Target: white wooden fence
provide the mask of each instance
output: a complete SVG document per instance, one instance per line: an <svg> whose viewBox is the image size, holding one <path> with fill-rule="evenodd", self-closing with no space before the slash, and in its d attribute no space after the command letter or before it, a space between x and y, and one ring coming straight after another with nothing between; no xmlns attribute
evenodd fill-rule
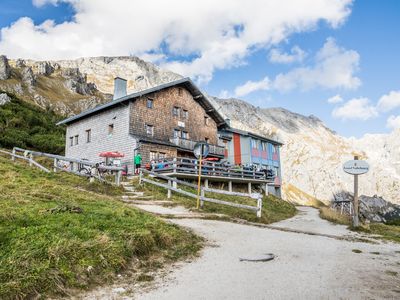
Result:
<svg viewBox="0 0 400 300"><path fill-rule="evenodd" d="M245 193L233 192L205 187L201 187L200 205L203 206L204 202L208 202L213 203L251 210L256 212L257 217L261 217L262 205L262 195L258 193ZM198 195L183 190L178 188L176 184L179 184L193 188L197 188L197 185L181 180L165 175L155 172L141 169L140 176L140 183L144 182L167 189L167 197L171 199L171 191L176 192L187 196L193 198L197 199ZM226 195L246 197L256 200L256 206L247 205L243 204L216 199L205 197L205 192L217 193ZM169 183L163 183L146 178L143 174L148 174L148 175L166 180Z"/></svg>
<svg viewBox="0 0 400 300"><path fill-rule="evenodd" d="M78 159L65 157L65 156L33 151L17 147L14 147L11 153L0 149L0 153L10 155L13 161L17 158L27 161L31 166L34 165L43 171L49 173L51 171L34 160L34 157L45 157L53 160L53 172L62 171L68 172L77 175L90 178L91 182L96 179L100 181L120 185L122 175L123 167L109 166L105 166L98 163L87 160ZM106 174L115 177L115 182L108 182Z"/></svg>

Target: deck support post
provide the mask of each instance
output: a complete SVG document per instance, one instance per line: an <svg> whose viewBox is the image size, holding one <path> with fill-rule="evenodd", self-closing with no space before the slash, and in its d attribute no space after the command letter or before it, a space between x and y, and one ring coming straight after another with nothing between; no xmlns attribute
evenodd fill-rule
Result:
<svg viewBox="0 0 400 300"><path fill-rule="evenodd" d="M58 160L57 158L54 158L53 168L53 172L56 173L57 172Z"/></svg>
<svg viewBox="0 0 400 300"><path fill-rule="evenodd" d="M231 192L232 192L232 181L229 181L228 184L228 191Z"/></svg>
<svg viewBox="0 0 400 300"><path fill-rule="evenodd" d="M204 182L204 187L207 188L209 187L209 183L208 179L205 179Z"/></svg>
<svg viewBox="0 0 400 300"><path fill-rule="evenodd" d="M266 182L265 187L265 195L268 196L268 185Z"/></svg>
<svg viewBox="0 0 400 300"><path fill-rule="evenodd" d="M248 182L248 193L251 194L252 192L252 183L250 182Z"/></svg>

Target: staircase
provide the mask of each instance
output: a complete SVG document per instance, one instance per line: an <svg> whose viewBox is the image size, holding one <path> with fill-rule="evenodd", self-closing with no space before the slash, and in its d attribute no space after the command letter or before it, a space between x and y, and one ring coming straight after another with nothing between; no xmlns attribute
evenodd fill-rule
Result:
<svg viewBox="0 0 400 300"><path fill-rule="evenodd" d="M129 181L127 182L120 182L123 187L125 191L125 193L122 197L122 201L126 203L132 204L145 205L161 205L174 203L172 201L164 200L154 200L152 195L145 195L145 193L143 192L135 191L135 187Z"/></svg>

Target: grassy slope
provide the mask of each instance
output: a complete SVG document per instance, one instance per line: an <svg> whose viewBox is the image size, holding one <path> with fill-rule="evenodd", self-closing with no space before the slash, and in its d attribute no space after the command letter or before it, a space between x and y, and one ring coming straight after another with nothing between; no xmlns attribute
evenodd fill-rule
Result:
<svg viewBox="0 0 400 300"><path fill-rule="evenodd" d="M329 208L325 207L320 209L320 217L329 221L337 224L348 225L349 229L353 230L372 234L377 235L381 235L382 239L391 240L391 241L400 242L400 226L396 225L390 225L379 223L372 223L367 225L363 225L358 228L351 228L351 218L341 215L337 212Z"/></svg>
<svg viewBox="0 0 400 300"><path fill-rule="evenodd" d="M224 214L230 218L238 218L254 222L258 222L268 224L289 218L295 215L297 211L294 205L284 201L271 195L263 197L262 218L257 218L255 212L223 205L205 202L202 211L210 213ZM245 197L234 197L220 194L206 193L206 197L241 203L241 204L256 205L256 200ZM137 190L141 190L152 194L155 199L162 199L166 198L166 192L164 189L147 183L140 187L137 183L135 183ZM176 203L191 209L195 208L196 204L196 200L177 193L173 193L172 200ZM179 187L185 190L193 193L197 193L194 189Z"/></svg>
<svg viewBox="0 0 400 300"><path fill-rule="evenodd" d="M11 95L12 101L0 107L0 147L11 148L15 146L53 153L63 153L65 140L64 135L65 128L62 126L55 126L56 122L60 120L60 116L55 115L54 112L42 110L37 106L18 99Z"/></svg>
<svg viewBox="0 0 400 300"><path fill-rule="evenodd" d="M161 257L172 260L195 253L200 248L201 240L191 233L134 209L127 207L113 196L122 194L121 190L99 184L91 184L76 177L65 174L46 174L19 164L13 164L7 159L0 156L0 299L28 297L40 293L62 294L64 289L73 287L86 288L92 284L112 279L115 274L128 266L132 258L136 257L145 262L154 257ZM71 212L77 208L82 209L81 213Z"/></svg>

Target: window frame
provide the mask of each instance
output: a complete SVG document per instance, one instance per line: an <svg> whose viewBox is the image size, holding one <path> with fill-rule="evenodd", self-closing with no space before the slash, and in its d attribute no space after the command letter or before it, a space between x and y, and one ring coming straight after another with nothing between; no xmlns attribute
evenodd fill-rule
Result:
<svg viewBox="0 0 400 300"><path fill-rule="evenodd" d="M74 138L74 143L75 145L79 145L79 135L75 135Z"/></svg>
<svg viewBox="0 0 400 300"><path fill-rule="evenodd" d="M74 136L71 136L69 137L70 141L70 147L74 146Z"/></svg>
<svg viewBox="0 0 400 300"><path fill-rule="evenodd" d="M180 107L176 106L173 106L172 113L175 118L175 116L178 117L180 116Z"/></svg>
<svg viewBox="0 0 400 300"><path fill-rule="evenodd" d="M86 143L90 143L92 139L91 138L91 129L88 129L84 132L86 132Z"/></svg>
<svg viewBox="0 0 400 300"><path fill-rule="evenodd" d="M108 125L108 136L112 136L114 132L115 127L114 124L115 123L112 123Z"/></svg>
<svg viewBox="0 0 400 300"><path fill-rule="evenodd" d="M151 136L153 137L154 135L154 125L149 124L145 124L146 135ZM149 129L151 129L150 132L149 134Z"/></svg>
<svg viewBox="0 0 400 300"><path fill-rule="evenodd" d="M147 98L146 103L146 108L151 109L155 108L154 107L154 99L150 98Z"/></svg>

